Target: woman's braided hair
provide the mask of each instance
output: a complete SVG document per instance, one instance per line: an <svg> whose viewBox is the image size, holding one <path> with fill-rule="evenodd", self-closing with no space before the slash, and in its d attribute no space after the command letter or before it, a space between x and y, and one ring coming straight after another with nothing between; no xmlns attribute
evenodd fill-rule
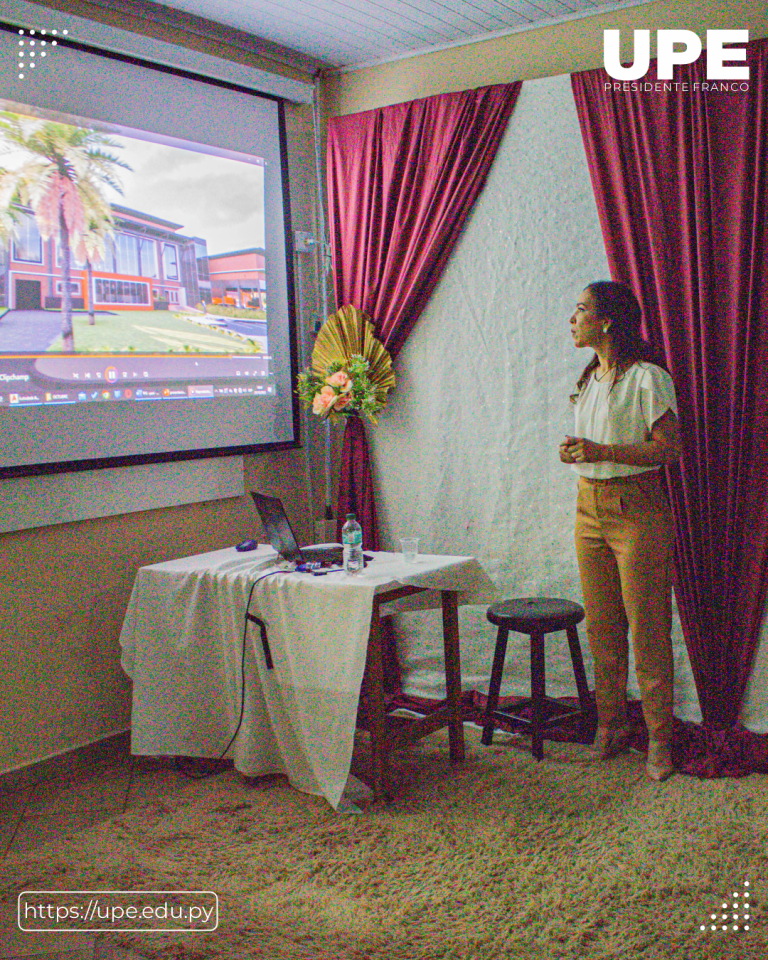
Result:
<svg viewBox="0 0 768 960"><path fill-rule="evenodd" d="M642 312L638 301L633 292L624 284L613 281L596 281L584 288L592 294L598 317L611 322L610 333L616 372L611 389L631 366L638 361L650 362L667 369L655 348L642 337L641 326ZM576 391L570 398L572 403L576 402L580 393L599 364L599 359L596 352L584 369L576 385Z"/></svg>

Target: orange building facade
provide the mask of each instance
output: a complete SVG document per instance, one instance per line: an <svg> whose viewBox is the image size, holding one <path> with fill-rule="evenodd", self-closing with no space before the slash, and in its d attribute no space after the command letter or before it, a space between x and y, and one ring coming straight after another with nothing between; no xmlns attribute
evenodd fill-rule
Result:
<svg viewBox="0 0 768 960"><path fill-rule="evenodd" d="M92 264L94 309L133 310L172 309L211 300L206 240L177 233L182 225L113 204L115 227L114 235L107 239L105 255L100 262ZM0 305L19 310L60 310L63 293L60 244L56 239L42 240L33 213L28 208L18 207L15 234L0 259ZM86 264L71 262L70 285L73 309L88 310L90 301Z"/></svg>
<svg viewBox="0 0 768 960"><path fill-rule="evenodd" d="M246 249L208 256L212 303L224 304L244 308L264 308L266 304L265 250L261 248Z"/></svg>

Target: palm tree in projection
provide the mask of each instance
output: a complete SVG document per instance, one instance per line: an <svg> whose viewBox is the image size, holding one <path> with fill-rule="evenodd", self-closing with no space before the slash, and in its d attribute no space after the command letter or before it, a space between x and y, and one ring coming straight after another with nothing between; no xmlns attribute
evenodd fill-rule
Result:
<svg viewBox="0 0 768 960"><path fill-rule="evenodd" d="M6 112L0 114L0 144L4 152L21 155L22 163L5 173L4 192L14 202L31 207L42 239L58 238L61 256L62 300L62 347L65 352L74 352L71 280L73 250L86 252L89 242L86 238L93 233L91 249L96 250L99 242L94 237L106 229L105 222L111 223L111 209L103 191L107 185L122 193L116 171L116 167L131 168L110 150L121 147L119 143L95 131L62 123L38 120ZM105 219L105 209L110 212Z"/></svg>
<svg viewBox="0 0 768 960"><path fill-rule="evenodd" d="M16 178L12 172L0 167L0 247L10 250L10 243L17 236L19 215L13 204L14 196L16 192Z"/></svg>
<svg viewBox="0 0 768 960"><path fill-rule="evenodd" d="M85 224L74 251L76 261L85 264L87 276L88 307L89 325L95 325L94 289L93 276L93 264L102 262L106 255L108 239L114 236L114 219L110 205L100 192L98 185L84 181L81 190L84 202Z"/></svg>

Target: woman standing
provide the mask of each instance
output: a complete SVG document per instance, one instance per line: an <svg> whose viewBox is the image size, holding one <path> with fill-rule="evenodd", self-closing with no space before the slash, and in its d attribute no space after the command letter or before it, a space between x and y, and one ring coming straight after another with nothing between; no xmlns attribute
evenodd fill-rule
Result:
<svg viewBox="0 0 768 960"><path fill-rule="evenodd" d="M573 396L576 436L564 438L559 457L578 474L576 547L585 605L587 634L594 662L598 725L594 749L598 759L607 759L627 748L631 732L627 719L628 628L632 634L636 671L649 740L646 770L650 778L661 782L673 773L671 750L673 723L673 664L671 640L671 582L674 530L661 466L676 461L680 455L675 389L668 372L655 362L651 346L641 338L641 310L633 292L620 283L601 281L589 285L581 295L569 323L575 346L594 349Z"/></svg>

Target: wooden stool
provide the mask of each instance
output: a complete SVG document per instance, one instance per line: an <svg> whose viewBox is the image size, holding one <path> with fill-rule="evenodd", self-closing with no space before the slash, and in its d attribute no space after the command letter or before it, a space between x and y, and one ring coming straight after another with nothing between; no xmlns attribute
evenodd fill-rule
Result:
<svg viewBox="0 0 768 960"><path fill-rule="evenodd" d="M491 606L487 613L488 620L499 627L483 727L482 744L492 744L495 719L513 723L531 731L533 755L540 761L543 756L543 732L571 717L579 717L581 732L594 729L595 713L587 685L579 639L576 625L584 619L585 611L579 604L564 599L533 598L508 600ZM545 697L545 678L544 639L547 634L566 630L578 694L579 708L567 707L555 700ZM509 631L529 635L531 647L531 697L513 708L497 709ZM531 710L531 720L517 715L528 706Z"/></svg>

